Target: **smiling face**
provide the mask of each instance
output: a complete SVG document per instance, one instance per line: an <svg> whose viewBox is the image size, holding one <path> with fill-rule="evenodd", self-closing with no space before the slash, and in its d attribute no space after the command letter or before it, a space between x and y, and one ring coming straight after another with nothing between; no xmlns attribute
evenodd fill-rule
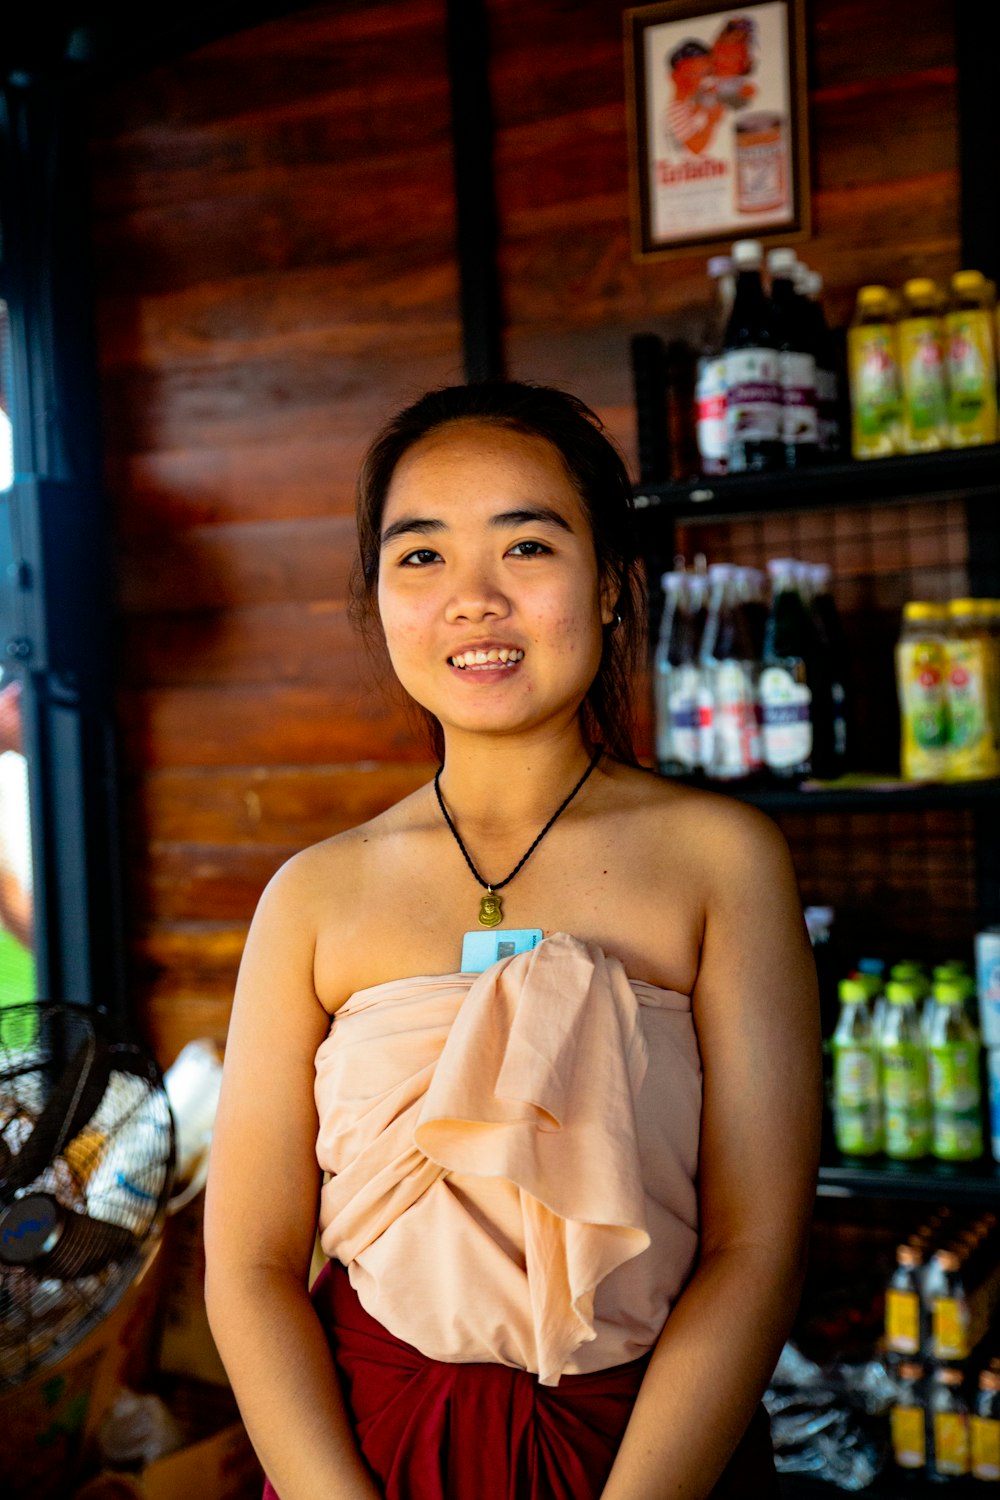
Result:
<svg viewBox="0 0 1000 1500"><path fill-rule="evenodd" d="M589 522L559 452L545 440L493 423L465 420L437 428L407 451L393 473L382 517L378 593L379 613L394 671L413 698L437 717L445 731L510 734L571 724L597 672L602 650L602 627L613 619L611 589L601 586Z"/></svg>

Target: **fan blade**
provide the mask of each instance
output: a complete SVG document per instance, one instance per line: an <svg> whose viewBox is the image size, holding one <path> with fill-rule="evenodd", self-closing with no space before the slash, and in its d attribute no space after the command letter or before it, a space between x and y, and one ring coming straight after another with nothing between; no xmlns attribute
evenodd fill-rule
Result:
<svg viewBox="0 0 1000 1500"><path fill-rule="evenodd" d="M100 1104L110 1080L112 1060L107 1050L91 1037L86 1037L74 1049L51 1091L28 1139L15 1155L5 1146L6 1162L0 1157L0 1201L8 1201L19 1190L27 1187L43 1172L66 1141L73 1138L92 1116Z"/></svg>
<svg viewBox="0 0 1000 1500"><path fill-rule="evenodd" d="M34 1264L39 1275L66 1280L99 1274L113 1262L129 1259L135 1252L138 1243L134 1234L121 1226L75 1213L66 1213L63 1219L62 1231L54 1248Z"/></svg>

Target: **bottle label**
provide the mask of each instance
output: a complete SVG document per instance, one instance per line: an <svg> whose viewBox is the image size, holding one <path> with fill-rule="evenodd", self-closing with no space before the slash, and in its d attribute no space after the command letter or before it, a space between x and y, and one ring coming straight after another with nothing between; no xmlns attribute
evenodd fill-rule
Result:
<svg viewBox="0 0 1000 1500"><path fill-rule="evenodd" d="M899 1353L916 1354L920 1352L920 1301L917 1293L890 1287L886 1293L885 1321L887 1342L890 1348Z"/></svg>
<svg viewBox="0 0 1000 1500"><path fill-rule="evenodd" d="M929 1063L932 1100L936 1108L953 1112L971 1111L978 1108L980 1102L979 1047L972 1042L958 1040L929 1048Z"/></svg>
<svg viewBox="0 0 1000 1500"><path fill-rule="evenodd" d="M751 672L744 663L732 660L718 663L711 672L712 700L712 751L707 767L711 774L727 778L742 777L760 766L759 743Z"/></svg>
<svg viewBox="0 0 1000 1500"><path fill-rule="evenodd" d="M976 1478L983 1480L1000 1481L1000 1420L973 1415L970 1420L971 1458L972 1471Z"/></svg>
<svg viewBox="0 0 1000 1500"><path fill-rule="evenodd" d="M761 673L759 691L763 722L763 756L768 768L785 769L808 764L812 750L811 693L807 685L799 681L784 667L768 667Z"/></svg>
<svg viewBox="0 0 1000 1500"><path fill-rule="evenodd" d="M878 1083L875 1057L872 1049L846 1046L835 1046L834 1057L834 1099L840 1107L851 1108L870 1103L878 1099Z"/></svg>
<svg viewBox="0 0 1000 1500"><path fill-rule="evenodd" d="M933 1303L932 1320L934 1355L938 1360L963 1360L969 1355L969 1321L968 1308L964 1299L950 1298L936 1298Z"/></svg>
<svg viewBox="0 0 1000 1500"><path fill-rule="evenodd" d="M852 396L856 434L861 440L861 452L867 451L870 444L876 452L882 439L888 443L887 451L891 451L901 414L900 381L892 324L876 324L849 330Z"/></svg>
<svg viewBox="0 0 1000 1500"><path fill-rule="evenodd" d="M993 341L990 313L984 309L951 312L947 319L947 361L951 436L953 443L963 446L973 442L992 442L996 436L996 399L993 380Z"/></svg>
<svg viewBox="0 0 1000 1500"><path fill-rule="evenodd" d="M816 445L820 442L816 363L813 355L791 351L785 351L779 354L779 372L782 396L782 437L786 444Z"/></svg>
<svg viewBox="0 0 1000 1500"><path fill-rule="evenodd" d="M942 1112L935 1110L933 1125L933 1154L943 1160L969 1161L977 1159L983 1152L982 1121L978 1110L963 1114Z"/></svg>
<svg viewBox="0 0 1000 1500"><path fill-rule="evenodd" d="M676 762L686 769L694 770L699 764L699 716L698 693L701 673L691 664L674 668L667 690L667 712L669 727L669 752L666 758Z"/></svg>
<svg viewBox="0 0 1000 1500"><path fill-rule="evenodd" d="M893 1406L891 1414L891 1432L895 1461L900 1467L912 1469L923 1468L926 1462L925 1414L922 1408L901 1405Z"/></svg>
<svg viewBox="0 0 1000 1500"><path fill-rule="evenodd" d="M896 649L896 664L902 728L901 759L903 777L921 780L933 779L944 774L947 765L949 730L948 702L946 685L947 667L943 643L938 641L913 639L900 641Z"/></svg>
<svg viewBox="0 0 1000 1500"><path fill-rule="evenodd" d="M990 714L988 688L991 679L985 639L953 639L946 644L946 685L950 732L951 771L956 777L989 775L997 769Z"/></svg>
<svg viewBox="0 0 1000 1500"><path fill-rule="evenodd" d="M969 1440L967 1419L961 1412L934 1412L933 1424L935 1468L939 1473L954 1476L965 1475L969 1469Z"/></svg>
<svg viewBox="0 0 1000 1500"><path fill-rule="evenodd" d="M926 1113L928 1105L928 1090L925 1052L921 1044L905 1041L895 1041L884 1044L882 1056L882 1082L886 1105L893 1108L913 1109Z"/></svg>
<svg viewBox="0 0 1000 1500"><path fill-rule="evenodd" d="M781 426L782 402L777 352L771 348L727 350L725 361L728 442L773 441L778 439Z"/></svg>
<svg viewBox="0 0 1000 1500"><path fill-rule="evenodd" d="M698 764L706 768L710 766L712 759L714 736L714 712L712 691L707 679L707 674L700 674L698 693Z"/></svg>
<svg viewBox="0 0 1000 1500"><path fill-rule="evenodd" d="M874 1104L852 1108L835 1105L833 1110L835 1139L838 1150L846 1155L859 1156L871 1156L882 1149L882 1133L880 1111Z"/></svg>
<svg viewBox="0 0 1000 1500"><path fill-rule="evenodd" d="M696 390L696 439L705 472L720 473L726 471L729 448L727 417L726 356L721 355L705 357L699 362Z"/></svg>
<svg viewBox="0 0 1000 1500"><path fill-rule="evenodd" d="M947 399L946 370L940 326L936 318L913 317L901 321L899 328L904 390L904 410L906 425L914 439L918 441L947 436Z"/></svg>

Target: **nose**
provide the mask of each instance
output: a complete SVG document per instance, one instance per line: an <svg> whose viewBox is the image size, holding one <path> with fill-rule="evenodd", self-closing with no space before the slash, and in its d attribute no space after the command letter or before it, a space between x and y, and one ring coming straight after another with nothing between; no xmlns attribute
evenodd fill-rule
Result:
<svg viewBox="0 0 1000 1500"><path fill-rule="evenodd" d="M510 610L510 602L490 567L471 564L453 579L453 587L446 606L446 617L449 622L465 621L474 623L489 619L498 620L506 618Z"/></svg>

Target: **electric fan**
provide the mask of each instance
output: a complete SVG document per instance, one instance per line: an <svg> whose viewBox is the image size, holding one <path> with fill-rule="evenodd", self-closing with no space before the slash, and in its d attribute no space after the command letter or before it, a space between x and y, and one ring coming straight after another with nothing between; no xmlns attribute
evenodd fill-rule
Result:
<svg viewBox="0 0 1000 1500"><path fill-rule="evenodd" d="M142 1048L113 1029L105 1016L75 1005L40 1002L0 1009L0 1393L62 1358L112 1309L139 1271L162 1224L173 1173L174 1123L158 1067Z"/></svg>

